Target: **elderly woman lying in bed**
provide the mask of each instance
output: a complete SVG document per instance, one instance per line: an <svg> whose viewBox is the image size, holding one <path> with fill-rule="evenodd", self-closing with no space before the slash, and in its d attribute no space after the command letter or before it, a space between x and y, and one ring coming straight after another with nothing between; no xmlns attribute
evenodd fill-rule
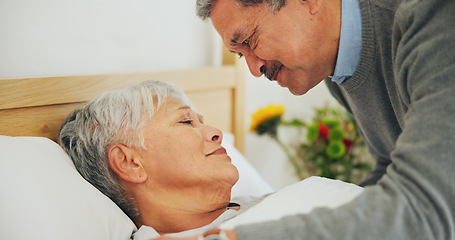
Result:
<svg viewBox="0 0 455 240"><path fill-rule="evenodd" d="M61 127L58 139L60 144L70 156L81 175L88 181L115 202L134 222L140 229L135 235L135 239L157 237L162 234L178 233L182 236L199 234L224 222L238 215L257 203L260 199L252 198L231 199L231 189L238 179L238 172L221 144L223 136L221 131L213 127L205 125L202 117L195 110L180 88L172 84L160 81L147 81L140 84L117 90L106 92L70 114Z"/></svg>
<svg viewBox="0 0 455 240"><path fill-rule="evenodd" d="M203 119L194 109L181 89L169 83L158 81L146 81L141 84L118 90L114 90L101 95L70 114L61 127L58 139L60 144L70 156L81 175L116 203L135 223L139 227L143 225L151 226L160 234L181 232L186 230L195 229L208 225L218 218L222 221L232 217L246 208L245 203L240 207L241 199L235 203L230 202L231 196L231 189L238 179L238 172L221 144L223 136L220 130L204 124Z"/></svg>

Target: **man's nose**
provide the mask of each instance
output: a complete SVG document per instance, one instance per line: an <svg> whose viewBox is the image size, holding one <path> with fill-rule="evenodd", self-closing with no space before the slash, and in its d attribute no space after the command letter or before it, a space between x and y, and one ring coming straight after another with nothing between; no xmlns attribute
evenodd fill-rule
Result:
<svg viewBox="0 0 455 240"><path fill-rule="evenodd" d="M265 70L265 66L266 64L265 60L262 59L258 57L253 53L249 53L244 55L245 58L250 71L255 77L259 77L262 76Z"/></svg>

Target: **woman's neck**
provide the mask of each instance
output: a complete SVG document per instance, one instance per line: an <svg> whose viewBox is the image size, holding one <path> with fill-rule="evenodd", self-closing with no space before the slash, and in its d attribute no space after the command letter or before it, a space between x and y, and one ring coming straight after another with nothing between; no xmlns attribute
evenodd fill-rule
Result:
<svg viewBox="0 0 455 240"><path fill-rule="evenodd" d="M165 206L156 206L150 209L140 209L140 212L143 213L149 212L151 214L141 214L139 221L141 225L145 225L153 227L158 233L163 234L180 232L205 226L211 223L227 210L227 205L216 209L212 211L203 211L197 208L197 206L193 209L189 210L185 210L177 208L170 208Z"/></svg>
<svg viewBox="0 0 455 240"><path fill-rule="evenodd" d="M137 191L134 197L136 199L138 208L140 215L136 222L138 226L146 225L152 227L159 233L173 233L201 227L209 224L219 217L223 213L226 211L230 201L230 188L218 188L214 191L190 189L187 192L183 191L169 191L167 188L163 190L154 187L154 191Z"/></svg>

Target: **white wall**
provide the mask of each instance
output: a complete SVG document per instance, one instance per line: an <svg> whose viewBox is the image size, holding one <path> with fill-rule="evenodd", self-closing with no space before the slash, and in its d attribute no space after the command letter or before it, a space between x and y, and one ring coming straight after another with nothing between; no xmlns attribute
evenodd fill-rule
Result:
<svg viewBox="0 0 455 240"><path fill-rule="evenodd" d="M195 16L194 0L176 0L168 1L146 0L13 0L0 0L0 78L30 77L125 72L197 67L220 64L220 39L209 22L204 22ZM304 96L296 97L276 84L263 78L257 79L246 71L246 124L250 125L250 114L269 103L285 104L287 115L294 115L311 118L313 106L324 103L329 97L323 85L317 87ZM246 137L246 156L274 188L278 189L297 180L292 175L292 170L280 149L272 142L249 133Z"/></svg>
<svg viewBox="0 0 455 240"><path fill-rule="evenodd" d="M212 60L211 49L214 42L212 38L213 32L209 22L204 22L195 16L195 1L181 0L164 1L148 0L45 0L0 0L0 77L44 76L141 71L160 69L197 67L211 64Z"/></svg>

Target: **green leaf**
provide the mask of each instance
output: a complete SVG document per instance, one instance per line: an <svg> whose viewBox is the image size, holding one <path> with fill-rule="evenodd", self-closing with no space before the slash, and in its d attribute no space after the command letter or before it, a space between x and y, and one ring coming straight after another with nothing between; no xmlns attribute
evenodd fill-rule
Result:
<svg viewBox="0 0 455 240"><path fill-rule="evenodd" d="M317 124L313 123L313 124L307 127L307 137L308 141L312 141L311 142L315 140L318 136L319 130L319 128Z"/></svg>
<svg viewBox="0 0 455 240"><path fill-rule="evenodd" d="M325 118L327 119L322 119L321 121L322 123L330 128L333 128L338 126L339 124L339 120L335 119Z"/></svg>
<svg viewBox="0 0 455 240"><path fill-rule="evenodd" d="M334 159L340 158L344 156L346 150L344 144L341 142L343 141L330 141L326 149L326 153L329 158Z"/></svg>
<svg viewBox="0 0 455 240"><path fill-rule="evenodd" d="M298 119L293 119L290 121L286 122L282 122L282 125L287 126L296 126L294 127L306 126L306 123Z"/></svg>
<svg viewBox="0 0 455 240"><path fill-rule="evenodd" d="M328 136L329 140L338 141L343 139L344 135L344 131L341 129L337 127L334 128L329 131L329 132Z"/></svg>
<svg viewBox="0 0 455 240"><path fill-rule="evenodd" d="M280 116L276 116L264 121L256 127L255 131L258 135L262 135L267 134L273 137L277 136L277 130L278 126L281 121L281 114Z"/></svg>

